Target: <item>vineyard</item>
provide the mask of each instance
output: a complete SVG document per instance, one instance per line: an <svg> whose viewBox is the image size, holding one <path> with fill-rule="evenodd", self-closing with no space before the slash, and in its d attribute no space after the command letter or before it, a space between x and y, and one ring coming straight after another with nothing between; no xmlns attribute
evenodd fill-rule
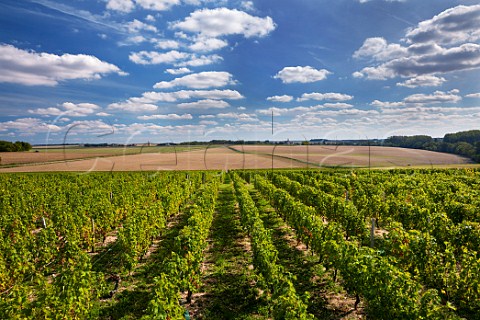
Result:
<svg viewBox="0 0 480 320"><path fill-rule="evenodd" d="M262 170L149 172L8 174L0 174L0 319L370 319L480 319L480 169L461 169L331 170Z"/></svg>

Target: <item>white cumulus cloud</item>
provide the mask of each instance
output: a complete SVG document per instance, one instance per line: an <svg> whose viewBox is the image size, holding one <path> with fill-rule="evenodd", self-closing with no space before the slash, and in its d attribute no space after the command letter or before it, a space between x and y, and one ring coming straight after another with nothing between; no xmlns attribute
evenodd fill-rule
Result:
<svg viewBox="0 0 480 320"><path fill-rule="evenodd" d="M2 44L0 47L0 82L15 83L30 86L42 85L45 86L55 86L61 81L76 79L100 79L103 75L111 73L116 73L120 75L127 75L114 65L103 61L93 56L81 54L76 55L70 54L57 55L46 53L40 53L19 49L11 45Z"/></svg>
<svg viewBox="0 0 480 320"><path fill-rule="evenodd" d="M220 113L215 116L219 119L234 119L238 121L245 122L254 122L259 121L256 115L255 114L239 113L234 112L230 112L228 113Z"/></svg>
<svg viewBox="0 0 480 320"><path fill-rule="evenodd" d="M154 42L154 46L157 48L165 50L170 49L178 49L180 45L179 42L178 42L174 40L157 40L155 41Z"/></svg>
<svg viewBox="0 0 480 320"><path fill-rule="evenodd" d="M468 94L464 96L467 98L480 98L480 93L471 93L473 94Z"/></svg>
<svg viewBox="0 0 480 320"><path fill-rule="evenodd" d="M227 41L216 38L208 38L200 37L196 39L194 43L189 46L189 49L196 52L208 52L221 49L229 45Z"/></svg>
<svg viewBox="0 0 480 320"><path fill-rule="evenodd" d="M135 7L135 3L131 0L108 0L106 7L110 10L118 11L126 13L131 12Z"/></svg>
<svg viewBox="0 0 480 320"><path fill-rule="evenodd" d="M195 101L197 102L181 103L176 106L180 109L199 109L203 110L210 109L222 109L226 108L230 106L227 102L220 100L204 99L206 100Z"/></svg>
<svg viewBox="0 0 480 320"><path fill-rule="evenodd" d="M254 37L264 37L274 30L276 26L272 19L268 16L264 18L253 16L245 12L234 9L222 8L217 8L213 9L204 9L198 10L192 13L184 21L180 21L172 24L172 28L188 32L197 33L207 37L211 37L215 38L220 36L229 35L242 35L247 38Z"/></svg>
<svg viewBox="0 0 480 320"><path fill-rule="evenodd" d="M99 112L94 115L104 117L111 116L111 114L104 112Z"/></svg>
<svg viewBox="0 0 480 320"><path fill-rule="evenodd" d="M427 87L431 86L432 87L440 86L447 80L444 78L431 75L423 75L416 77L397 84L397 86L401 86L411 88L423 87Z"/></svg>
<svg viewBox="0 0 480 320"><path fill-rule="evenodd" d="M143 98L152 99L159 99L155 101L171 101L195 99L197 98L202 99L209 99L220 100L225 99L232 100L236 100L244 98L238 91L234 90L180 90L182 91L163 93L165 92L149 92L143 94Z"/></svg>
<svg viewBox="0 0 480 320"><path fill-rule="evenodd" d="M460 5L446 10L435 16L431 19L420 22L417 27L409 29L406 35L407 40L411 43L426 43L451 44L469 42L474 42L480 39L480 4L469 6Z"/></svg>
<svg viewBox="0 0 480 320"><path fill-rule="evenodd" d="M126 101L117 103L113 103L108 106L108 109L113 110L119 110L131 112L138 112L155 111L159 108L156 105L149 103L136 102L129 100Z"/></svg>
<svg viewBox="0 0 480 320"><path fill-rule="evenodd" d="M169 10L174 6L182 4L199 5L201 4L203 0L107 0L107 9L121 12L125 13L129 13L134 10L137 6L141 8L146 10L159 11L165 11ZM155 17L151 15L147 15L147 21L155 21Z"/></svg>
<svg viewBox="0 0 480 320"><path fill-rule="evenodd" d="M155 22L156 20L156 19L152 14L151 16L150 14L146 16L145 20L151 22Z"/></svg>
<svg viewBox="0 0 480 320"><path fill-rule="evenodd" d="M385 61L406 56L408 52L407 48L401 46L397 44L388 44L384 38L379 37L375 37L366 39L363 44L358 50L354 52L353 57L358 59L361 58L372 58L378 61Z"/></svg>
<svg viewBox="0 0 480 320"><path fill-rule="evenodd" d="M218 122L211 120L202 120L198 122L200 123L198 124L203 125L218 125Z"/></svg>
<svg viewBox="0 0 480 320"><path fill-rule="evenodd" d="M423 104L438 103L456 103L463 99L459 96L457 90L451 90L453 91L446 92L440 91L436 91L432 94L416 94L408 96L404 100L405 103Z"/></svg>
<svg viewBox="0 0 480 320"><path fill-rule="evenodd" d="M82 117L90 115L96 112L100 108L98 105L90 103L81 103L77 104L69 102L66 102L61 105L61 108L58 107L40 108L32 110L32 109L28 110L29 113L34 114L48 116L57 116L61 115L75 117Z"/></svg>
<svg viewBox="0 0 480 320"><path fill-rule="evenodd" d="M177 67L189 67L187 66L195 67L207 65L217 63L223 59L220 55L203 55L199 56L195 54L191 53L182 52L175 50L166 52L148 51L132 52L129 56L130 61L137 64L146 65L165 64L169 64L173 65Z"/></svg>
<svg viewBox="0 0 480 320"><path fill-rule="evenodd" d="M203 89L215 87L222 87L228 85L232 85L236 83L233 79L233 77L230 73L226 72L217 72L212 71L208 72L203 72L192 74L187 75L170 81L165 81L159 82L154 85L154 88L159 89L163 89L176 87L181 86L189 88L199 89Z"/></svg>
<svg viewBox="0 0 480 320"><path fill-rule="evenodd" d="M13 130L17 132L22 135L29 136L40 133L53 132L57 132L62 130L62 127L52 124L47 123L39 119L35 118L21 118L13 121L0 122L0 132L5 131Z"/></svg>
<svg viewBox="0 0 480 320"><path fill-rule="evenodd" d="M194 117L190 114L184 114L180 115L176 114L155 114L157 115L142 116L136 117L140 120L190 120Z"/></svg>
<svg viewBox="0 0 480 320"><path fill-rule="evenodd" d="M146 51L134 52L129 55L129 60L137 64L147 65L152 64L171 64L176 62L180 60L184 60L189 58L190 54L183 52L181 52L174 50L167 52Z"/></svg>
<svg viewBox="0 0 480 320"><path fill-rule="evenodd" d="M352 100L353 96L345 94L339 93L318 93L315 92L311 93L306 93L302 94L301 98L298 98L297 101L316 100L320 101L324 100L337 101L345 101Z"/></svg>
<svg viewBox="0 0 480 320"><path fill-rule="evenodd" d="M326 79L331 72L325 69L317 70L310 66L298 66L294 67L285 67L274 76L275 79L281 79L283 83L293 83L297 82L302 83L309 83L319 81Z"/></svg>
<svg viewBox="0 0 480 320"><path fill-rule="evenodd" d="M193 72L188 68L184 67L181 68L173 69L166 69L165 72L174 75L179 75Z"/></svg>
<svg viewBox="0 0 480 320"><path fill-rule="evenodd" d="M145 31L156 32L158 31L156 27L145 23L140 21L136 19L134 19L134 20L126 24L126 26L129 32L133 33L137 33L141 31Z"/></svg>
<svg viewBox="0 0 480 320"><path fill-rule="evenodd" d="M293 97L289 95L287 95L277 96L279 95L275 96L267 97L266 101L281 102L285 102L283 103L289 102L293 100Z"/></svg>
<svg viewBox="0 0 480 320"><path fill-rule="evenodd" d="M403 102L388 102L376 100L374 100L370 105L381 108L396 108L405 106L405 103Z"/></svg>
<svg viewBox="0 0 480 320"><path fill-rule="evenodd" d="M346 109L353 108L353 105L346 103L336 102L338 103L327 103L323 104L324 109L325 108L334 109Z"/></svg>
<svg viewBox="0 0 480 320"><path fill-rule="evenodd" d="M181 67L189 67L187 66L196 67L203 66L218 63L224 59L220 56L216 54L210 55L203 55L199 56L195 54L191 54L187 60L180 62L174 65Z"/></svg>
<svg viewBox="0 0 480 320"><path fill-rule="evenodd" d="M148 10L161 11L169 10L172 6L178 5L182 2L179 0L135 0L137 4L143 8Z"/></svg>
<svg viewBox="0 0 480 320"><path fill-rule="evenodd" d="M216 89L214 90L183 90L172 92L146 92L140 97L133 97L128 99L127 102L137 103L152 104L160 101L163 102L175 102L181 100L202 99L225 100L237 100L245 98L237 91L235 90L220 90Z"/></svg>
<svg viewBox="0 0 480 320"><path fill-rule="evenodd" d="M362 47L353 54L354 58L369 59L375 63L353 73L353 77L377 80L384 80L397 77L410 78L416 79L404 82L403 85L413 87L432 85L440 85L443 79L439 75L451 72L476 69L480 68L480 44L476 43L480 38L480 5L465 6L461 5L446 10L431 19L420 22L416 27L408 29L403 40L408 45L389 44L382 38L370 38L365 41ZM434 76L438 79L430 78L419 78L423 76Z"/></svg>
<svg viewBox="0 0 480 320"><path fill-rule="evenodd" d="M245 10L250 11L254 11L255 9L255 7L253 1L242 1L241 3L241 7Z"/></svg>
<svg viewBox="0 0 480 320"><path fill-rule="evenodd" d="M364 68L361 72L366 78L381 80L397 77L417 77L421 75L432 75L464 70L475 69L480 68L480 45L471 43L467 43L457 47L447 49L443 48L440 52L434 54L418 55L391 60L377 67L370 67Z"/></svg>

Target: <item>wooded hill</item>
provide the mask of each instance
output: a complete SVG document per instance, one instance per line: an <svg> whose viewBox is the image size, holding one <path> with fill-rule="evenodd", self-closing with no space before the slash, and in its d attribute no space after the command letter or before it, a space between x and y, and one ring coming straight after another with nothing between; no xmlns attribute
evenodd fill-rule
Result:
<svg viewBox="0 0 480 320"><path fill-rule="evenodd" d="M442 138L433 138L426 135L404 136L393 136L388 138L384 141L384 145L388 146L420 149L443 152L452 153L468 157L477 162L480 162L480 130L472 130L447 134Z"/></svg>

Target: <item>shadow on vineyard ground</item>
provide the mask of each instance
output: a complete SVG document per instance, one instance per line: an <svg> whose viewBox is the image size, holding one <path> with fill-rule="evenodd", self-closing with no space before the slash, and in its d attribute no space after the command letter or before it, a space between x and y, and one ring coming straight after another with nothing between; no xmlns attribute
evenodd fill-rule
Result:
<svg viewBox="0 0 480 320"><path fill-rule="evenodd" d="M164 233L155 241L150 250L150 255L139 262L134 271L130 274L122 273L122 280L116 294L110 299L106 300L101 309L100 318L105 319L137 319L141 317L146 309L151 298L153 280L161 271L162 263L169 254L176 236L178 236L179 232L185 225L188 217L182 213L170 219L171 226L166 228ZM105 266L110 269L103 270L105 272L116 272L120 273L121 265L109 262ZM117 256L110 256L115 261L120 262Z"/></svg>
<svg viewBox="0 0 480 320"><path fill-rule="evenodd" d="M118 241L115 241L103 247L97 247L100 245L96 244L96 254L92 258L92 271L101 272L105 274L118 274L121 270L121 260L120 262L121 249Z"/></svg>
<svg viewBox="0 0 480 320"><path fill-rule="evenodd" d="M216 212L210 233L211 242L206 254L206 266L203 291L208 292L198 296L191 307L195 319L267 319L260 315L261 311L266 308L266 302L261 298L257 298L257 291L254 286L253 274L249 267L251 263L251 253L246 242L246 237L242 229L235 207L235 201L232 184L221 186Z"/></svg>
<svg viewBox="0 0 480 320"><path fill-rule="evenodd" d="M325 271L324 267L318 262L318 256L314 255L302 244L296 246L297 242L293 231L285 225L284 221L276 214L274 209L270 205L256 190L251 189L250 193L257 206L261 217L264 222L265 227L272 230L272 239L274 244L278 251L278 263L288 271L296 276L296 280L294 284L296 290L300 295L308 291L310 295L308 311L313 314L316 318L323 319L353 319L362 318L353 313L353 307L354 299L351 299L351 306L345 306L345 301L337 301L339 305L333 307L326 297L327 293L333 296L338 296L337 300L343 295L341 286L333 281L330 272Z"/></svg>

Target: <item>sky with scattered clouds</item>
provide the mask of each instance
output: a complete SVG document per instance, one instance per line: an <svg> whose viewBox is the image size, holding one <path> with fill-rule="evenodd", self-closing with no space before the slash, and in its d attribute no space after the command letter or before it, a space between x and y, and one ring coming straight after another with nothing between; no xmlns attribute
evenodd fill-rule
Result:
<svg viewBox="0 0 480 320"><path fill-rule="evenodd" d="M480 128L480 5L478 1L414 0L298 0L294 1L276 0L1 0L0 8L0 140L20 140L38 144L79 143L105 143L208 141L216 139L240 140L373 139L397 135L427 134L439 138L446 133Z"/></svg>

